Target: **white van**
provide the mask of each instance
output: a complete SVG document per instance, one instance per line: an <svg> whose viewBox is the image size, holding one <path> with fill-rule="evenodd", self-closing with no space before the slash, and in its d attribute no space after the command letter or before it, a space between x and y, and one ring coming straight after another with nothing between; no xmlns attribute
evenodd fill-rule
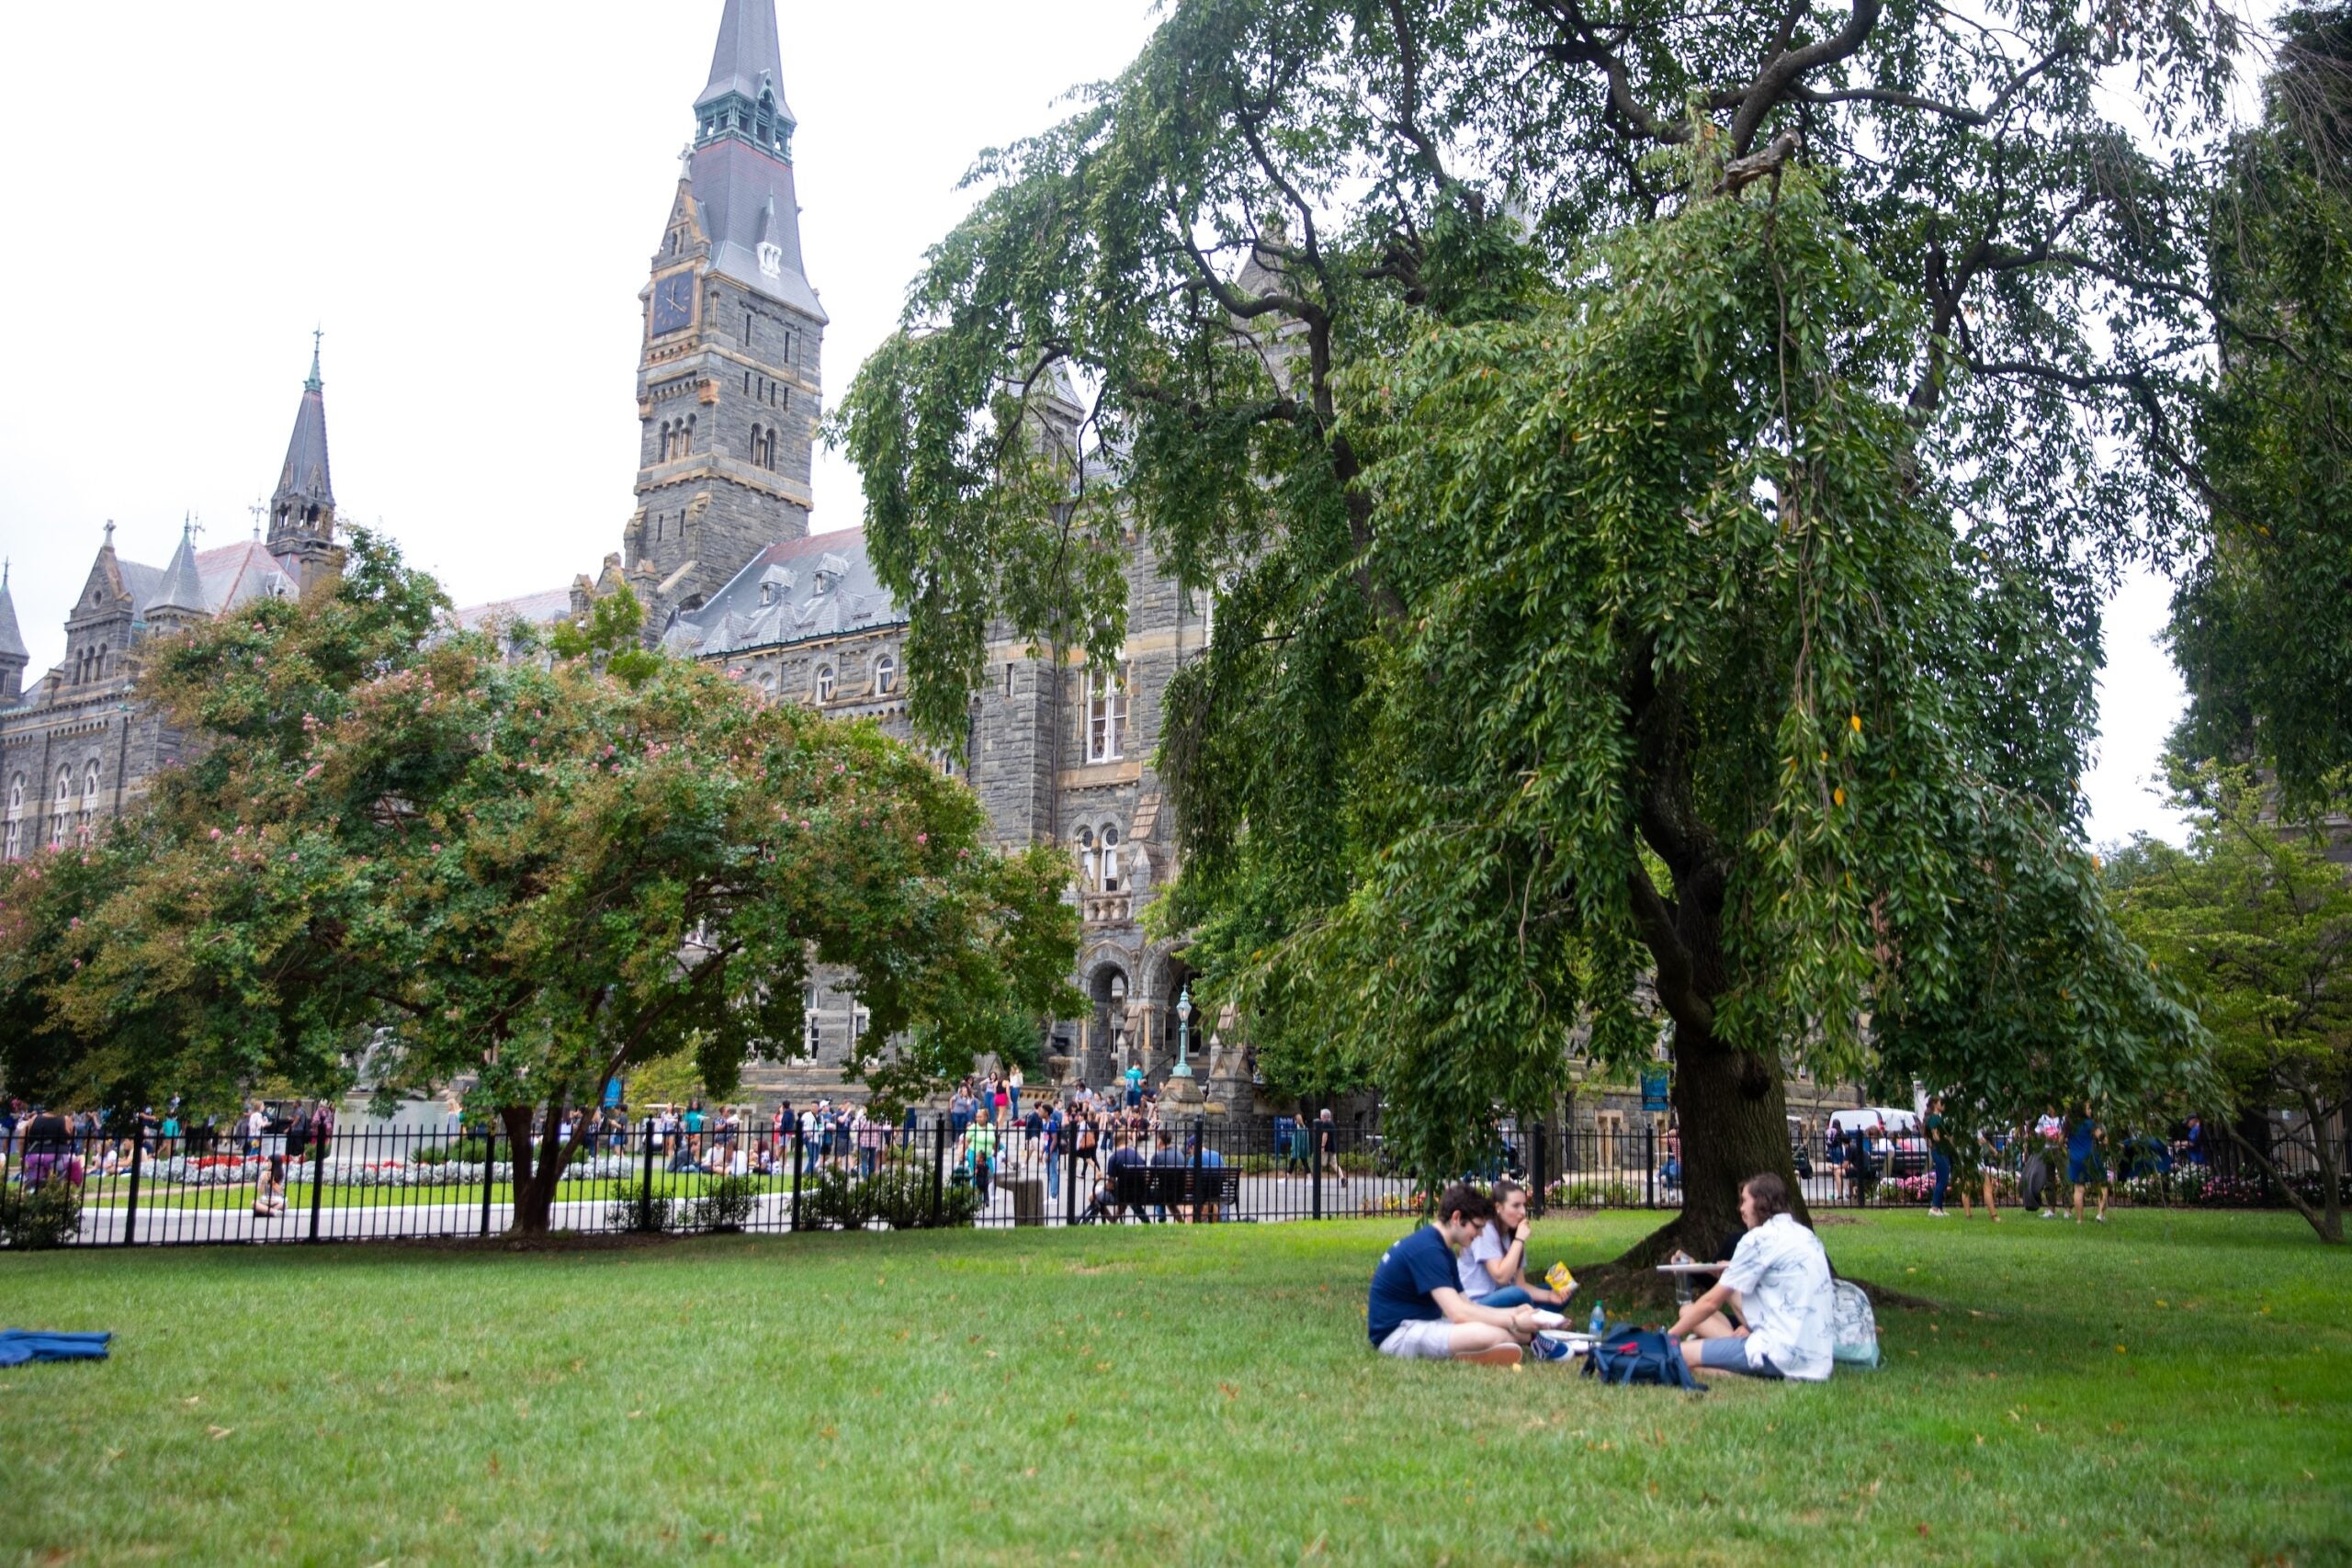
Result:
<svg viewBox="0 0 2352 1568"><path fill-rule="evenodd" d="M1875 1140L1892 1145L1892 1173L1898 1176L1920 1174L1928 1169L1931 1161L1918 1114L1911 1110L1889 1107L1866 1107L1835 1111L1829 1119L1829 1126L1844 1138L1866 1132Z"/></svg>

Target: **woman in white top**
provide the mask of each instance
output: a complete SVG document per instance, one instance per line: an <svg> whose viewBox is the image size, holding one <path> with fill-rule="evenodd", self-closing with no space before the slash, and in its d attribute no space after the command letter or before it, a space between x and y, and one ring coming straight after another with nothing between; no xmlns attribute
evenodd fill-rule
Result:
<svg viewBox="0 0 2352 1568"><path fill-rule="evenodd" d="M1489 1213L1469 1247L1457 1256L1456 1266L1463 1294L1476 1304L1499 1310L1522 1305L1555 1306L1565 1303L1574 1288L1565 1295L1528 1282L1524 1270L1526 1243L1531 1233L1526 1190L1515 1182L1498 1181L1489 1199Z"/></svg>
<svg viewBox="0 0 2352 1568"><path fill-rule="evenodd" d="M1826 1254L1815 1235L1789 1213L1786 1184L1769 1171L1751 1178L1741 1190L1740 1213L1747 1228L1717 1285L1683 1308L1668 1337L1687 1336L1681 1348L1690 1367L1779 1380L1827 1381L1832 1371L1834 1290ZM1735 1330L1719 1308L1735 1304L1747 1325Z"/></svg>

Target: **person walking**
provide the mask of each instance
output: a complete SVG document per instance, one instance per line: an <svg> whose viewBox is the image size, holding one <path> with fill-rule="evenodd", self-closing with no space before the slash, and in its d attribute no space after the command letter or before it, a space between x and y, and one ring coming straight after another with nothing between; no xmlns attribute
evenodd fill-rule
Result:
<svg viewBox="0 0 2352 1568"><path fill-rule="evenodd" d="M2075 1224L2083 1223L2086 1185L2096 1185L2098 1189L2098 1198L2095 1218L2098 1223L2106 1223L2109 1190L2107 1168L2099 1147L2101 1129L2087 1100L2083 1100L2069 1127L2067 1138L2068 1180L2073 1189L2073 1213Z"/></svg>
<svg viewBox="0 0 2352 1568"><path fill-rule="evenodd" d="M1017 1121L1021 1115L1021 1096L1024 1083L1023 1072L1019 1065L1014 1063L1010 1071L1007 1080L1010 1096L1010 1111L1012 1118Z"/></svg>
<svg viewBox="0 0 2352 1568"><path fill-rule="evenodd" d="M1318 1179L1327 1170L1338 1177L1340 1187L1344 1190L1348 1185L1348 1178L1339 1157L1336 1124L1330 1108L1325 1107L1319 1113L1316 1127L1316 1173Z"/></svg>

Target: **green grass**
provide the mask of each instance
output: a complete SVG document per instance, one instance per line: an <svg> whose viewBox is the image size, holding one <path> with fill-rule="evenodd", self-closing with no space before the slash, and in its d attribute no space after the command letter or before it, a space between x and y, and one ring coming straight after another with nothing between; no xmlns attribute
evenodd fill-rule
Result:
<svg viewBox="0 0 2352 1568"><path fill-rule="evenodd" d="M1932 1299L1939 1310L1883 1313L1888 1368L1804 1388L1727 1382L1700 1400L1660 1390L1601 1390L1550 1366L1510 1371L1384 1361L1363 1343L1363 1280L1396 1224L720 1238L561 1253L345 1247L0 1256L0 1318L18 1325L119 1332L112 1361L0 1371L0 1561L258 1560L347 1562L776 1561L1679 1562L2352 1562L2352 1255L2322 1249L2293 1216L2130 1211L2104 1228L1873 1214L1824 1232L1840 1268ZM1637 1214L1540 1224L1536 1261L1601 1259L1650 1223Z"/></svg>

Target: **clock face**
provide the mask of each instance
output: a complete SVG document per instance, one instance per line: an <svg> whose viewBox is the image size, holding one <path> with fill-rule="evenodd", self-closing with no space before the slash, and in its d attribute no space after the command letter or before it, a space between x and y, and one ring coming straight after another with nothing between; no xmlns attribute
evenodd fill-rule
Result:
<svg viewBox="0 0 2352 1568"><path fill-rule="evenodd" d="M654 285L650 333L657 336L682 330L693 324L695 280L693 272L680 272L657 279Z"/></svg>

